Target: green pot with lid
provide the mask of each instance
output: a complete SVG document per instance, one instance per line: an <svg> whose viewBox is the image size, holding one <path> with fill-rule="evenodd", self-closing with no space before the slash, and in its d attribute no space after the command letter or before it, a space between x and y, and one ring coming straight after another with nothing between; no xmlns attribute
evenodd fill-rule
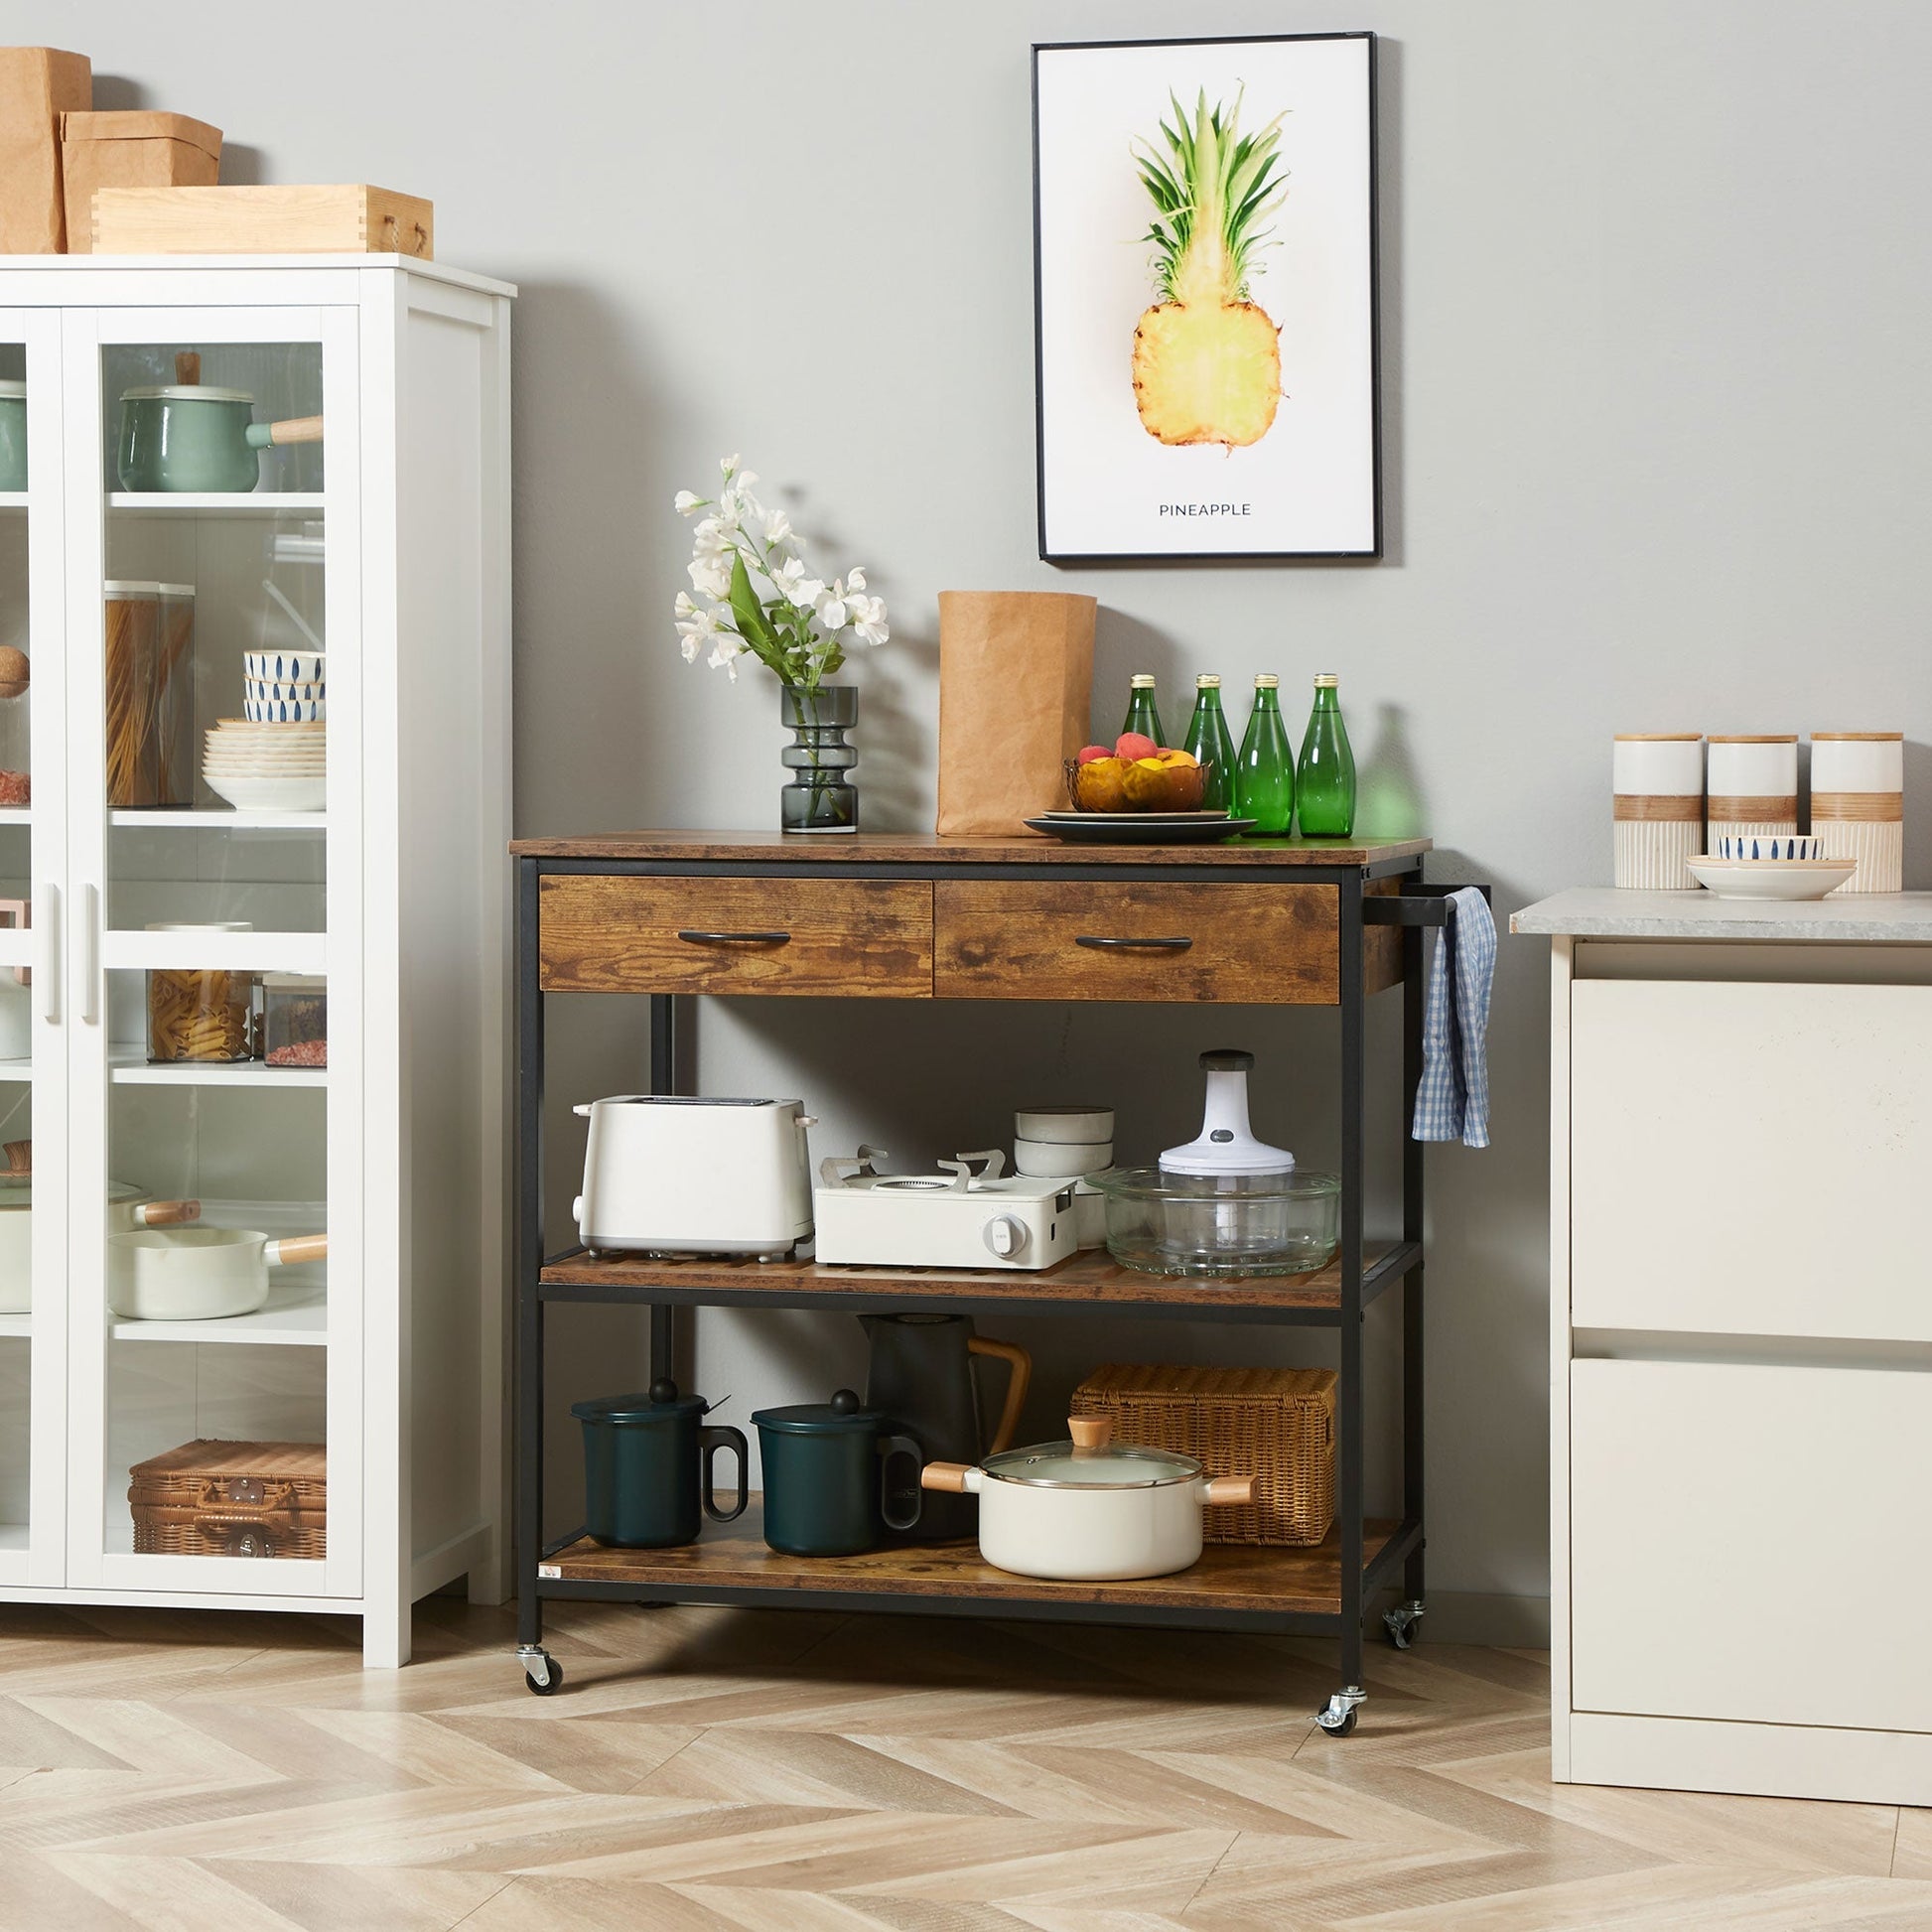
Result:
<svg viewBox="0 0 1932 1932"><path fill-rule="evenodd" d="M0 491L25 491L28 486L27 438L27 395L25 381L16 379L0 379Z"/></svg>
<svg viewBox="0 0 1932 1932"><path fill-rule="evenodd" d="M259 478L258 453L270 447L323 440L323 419L319 416L258 425L252 419L254 397L240 390L180 383L128 389L122 394L117 473L124 491L241 493L255 490Z"/></svg>
<svg viewBox="0 0 1932 1932"><path fill-rule="evenodd" d="M841 1388L828 1402L762 1410L751 1418L759 1431L763 1483L765 1543L781 1553L811 1558L854 1555L878 1546L888 1529L904 1532L917 1524L921 1500L917 1474L923 1459L918 1444L879 1411L865 1407L855 1392Z"/></svg>
<svg viewBox="0 0 1932 1932"><path fill-rule="evenodd" d="M673 1380L660 1378L645 1392L574 1402L571 1415L582 1425L586 1474L585 1530L597 1542L620 1549L684 1547L698 1540L704 1516L723 1523L733 1520L747 1508L749 1456L746 1437L734 1427L705 1425L704 1418L712 1406L702 1396L682 1394ZM736 1503L718 1502L714 1458L722 1448L734 1451L738 1463Z"/></svg>

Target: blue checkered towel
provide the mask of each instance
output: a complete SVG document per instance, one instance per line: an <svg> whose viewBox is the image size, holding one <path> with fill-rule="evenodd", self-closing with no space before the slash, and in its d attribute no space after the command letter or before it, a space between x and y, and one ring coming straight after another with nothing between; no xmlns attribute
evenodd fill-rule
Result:
<svg viewBox="0 0 1932 1932"><path fill-rule="evenodd" d="M1420 1142L1461 1141L1469 1149L1488 1146L1488 1079L1486 1035L1497 947L1496 929L1489 905L1480 891L1466 887L1449 896L1450 914L1438 939L1428 979L1424 1020L1423 1066L1415 1107L1412 1135Z"/></svg>

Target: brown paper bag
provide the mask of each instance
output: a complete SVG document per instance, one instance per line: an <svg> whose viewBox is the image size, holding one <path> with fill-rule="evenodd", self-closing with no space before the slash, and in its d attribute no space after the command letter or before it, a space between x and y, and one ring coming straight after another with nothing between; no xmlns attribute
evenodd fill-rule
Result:
<svg viewBox="0 0 1932 1932"><path fill-rule="evenodd" d="M216 185L222 137L221 130L183 115L162 111L87 111L63 114L61 132L68 251L73 254L92 251L92 199L96 189L181 186L204 187Z"/></svg>
<svg viewBox="0 0 1932 1932"><path fill-rule="evenodd" d="M91 100L91 71L88 57L46 48L0 48L0 254L62 252L66 241L58 122L65 111L87 109Z"/></svg>
<svg viewBox="0 0 1932 1932"><path fill-rule="evenodd" d="M1088 741L1096 600L1091 596L1048 592L941 592L940 597L940 674L937 834L945 837L1032 837L1026 817L1067 805L1063 766Z"/></svg>

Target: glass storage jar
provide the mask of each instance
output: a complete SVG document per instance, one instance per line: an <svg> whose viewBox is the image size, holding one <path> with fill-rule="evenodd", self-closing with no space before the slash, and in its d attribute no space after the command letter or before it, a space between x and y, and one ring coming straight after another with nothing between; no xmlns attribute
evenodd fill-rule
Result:
<svg viewBox="0 0 1932 1932"><path fill-rule="evenodd" d="M151 968L147 974L148 1057L151 1063L247 1060L255 1056L260 976L218 967ZM146 929L157 932L230 933L251 931L253 926L244 922L155 923Z"/></svg>
<svg viewBox="0 0 1932 1932"><path fill-rule="evenodd" d="M319 975L269 974L262 979L264 1059L269 1066L302 1067L325 1067L328 1062L327 1024L327 978Z"/></svg>

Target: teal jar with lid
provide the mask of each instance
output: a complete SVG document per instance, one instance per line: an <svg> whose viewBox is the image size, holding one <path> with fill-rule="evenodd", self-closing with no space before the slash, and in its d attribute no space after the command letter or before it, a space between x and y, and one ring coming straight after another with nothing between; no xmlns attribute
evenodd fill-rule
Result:
<svg viewBox="0 0 1932 1932"><path fill-rule="evenodd" d="M27 430L27 394L25 381L16 379L0 379L0 491L25 491L28 486Z"/></svg>
<svg viewBox="0 0 1932 1932"><path fill-rule="evenodd" d="M919 1446L880 1412L866 1408L853 1390L841 1389L827 1402L759 1411L751 1418L759 1430L763 1481L765 1543L781 1553L808 1558L854 1555L878 1546L887 1530L909 1530L918 1520L920 1504L919 1470L923 1460Z"/></svg>
<svg viewBox="0 0 1932 1932"><path fill-rule="evenodd" d="M749 1502L749 1446L743 1432L728 1426L707 1426L702 1421L711 1406L702 1397L682 1395L673 1381L662 1377L645 1393L601 1398L573 1403L572 1415L582 1424L586 1477L585 1528L594 1541L619 1548L665 1548L686 1546L698 1540L704 1515L722 1523L742 1514ZM715 1456L727 1447L738 1456L737 1498L730 1507L719 1505L716 1494Z"/></svg>

